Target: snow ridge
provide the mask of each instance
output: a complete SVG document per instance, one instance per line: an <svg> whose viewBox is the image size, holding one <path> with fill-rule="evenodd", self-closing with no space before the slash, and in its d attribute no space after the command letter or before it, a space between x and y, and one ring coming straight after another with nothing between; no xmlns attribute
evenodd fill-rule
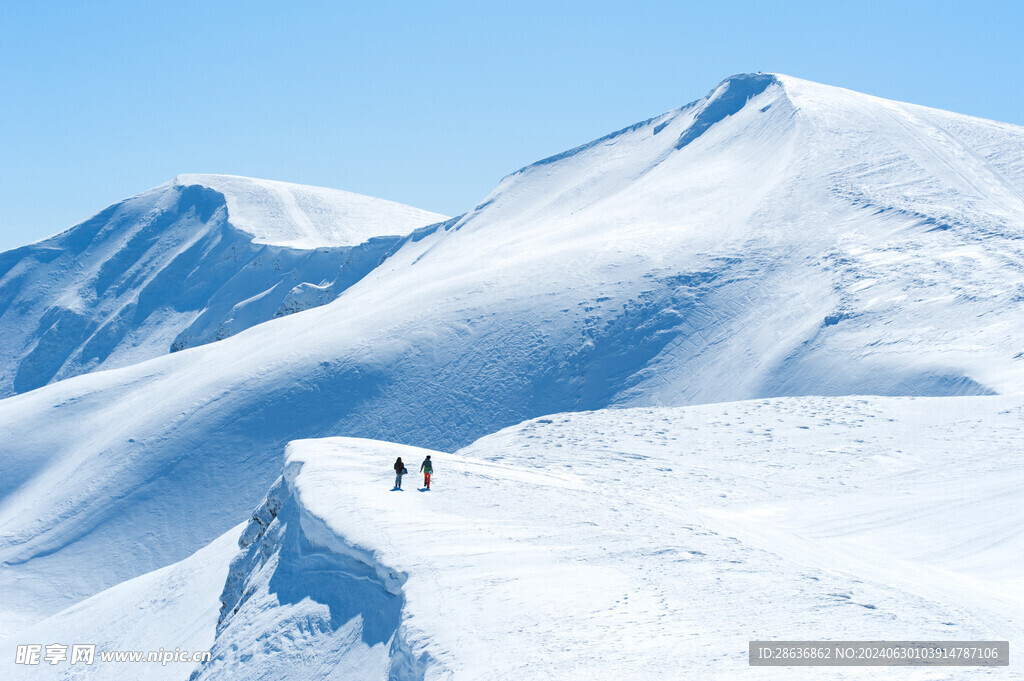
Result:
<svg viewBox="0 0 1024 681"><path fill-rule="evenodd" d="M549 415L486 436L453 454L352 437L294 441L286 449L285 472L256 513L241 543L254 542L233 565L224 600L228 621L218 629L219 678L262 678L263 633L285 630L276 673L282 678L309 678L305 659L287 650L296 597L272 588L267 599L257 574L277 559L275 573L312 601L328 608L336 595L316 587L327 569L324 556L280 538L254 549L281 524L299 525L308 545L331 553L332 565L364 583L338 582L336 588L365 593L369 582L384 599L363 601L363 638L379 645L347 679L558 679L751 678L744 650L750 638L782 631L798 640L826 630L835 638L883 640L905 630L925 639L1022 639L1013 559L1024 546L1014 492L1024 480L1024 469L1013 453L1020 445L1021 396L932 398L800 397L671 408L616 409ZM405 492L390 490L389 463L400 455L411 471L429 453L436 470L432 491L417 490L419 475L406 476ZM314 625L306 641L307 658L331 654L320 648L334 632ZM835 669L836 679L889 678L890 670ZM820 670L794 668L786 678L818 679ZM261 603L260 611L234 606L239 594ZM355 663L358 645L342 648L342 664ZM310 573L288 572L289 551ZM391 645L371 632L382 620ZM963 678L987 677L988 669L964 670ZM959 445L968 438L974 446L968 453Z"/></svg>
<svg viewBox="0 0 1024 681"><path fill-rule="evenodd" d="M381 563L372 551L352 544L332 531L326 521L303 504L294 486L303 466L301 460L287 460L284 472L255 511L237 543L242 550L232 561L221 599L221 609L211 661L192 673L190 681L224 678L242 679L321 678L328 669L331 677L422 681L431 657L424 651L413 655L402 620L405 598L402 588L407 576Z"/></svg>

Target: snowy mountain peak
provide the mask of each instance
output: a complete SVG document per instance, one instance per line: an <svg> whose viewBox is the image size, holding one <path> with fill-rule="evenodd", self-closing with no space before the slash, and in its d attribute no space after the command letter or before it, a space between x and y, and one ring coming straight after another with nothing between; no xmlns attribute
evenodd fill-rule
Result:
<svg viewBox="0 0 1024 681"><path fill-rule="evenodd" d="M699 110L690 126L679 138L675 148L681 149L697 138L713 125L741 110L750 99L764 92L769 86L779 84L778 78L771 74L755 73L757 74L738 74L724 80L704 98L687 106L683 110L696 106Z"/></svg>
<svg viewBox="0 0 1024 681"><path fill-rule="evenodd" d="M343 191L225 175L181 175L172 181L109 207L92 218L48 240L0 254L0 396L34 389L47 383L98 369L122 366L230 336L253 325L328 302L376 266L414 230L441 220L443 216L388 201Z"/></svg>
<svg viewBox="0 0 1024 681"><path fill-rule="evenodd" d="M231 175L201 174L180 174L173 181L174 186L181 187L197 185L209 188L223 195L227 205L228 219L233 226L252 235L255 243L305 249L324 247L354 246L376 236L407 233L420 226L444 220L446 216L386 200L341 190Z"/></svg>

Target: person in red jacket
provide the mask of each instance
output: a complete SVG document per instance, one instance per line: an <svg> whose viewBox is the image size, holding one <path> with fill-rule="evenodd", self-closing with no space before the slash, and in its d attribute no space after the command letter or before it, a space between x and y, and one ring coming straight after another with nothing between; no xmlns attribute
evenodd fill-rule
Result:
<svg viewBox="0 0 1024 681"><path fill-rule="evenodd" d="M424 483L426 491L430 489L430 481L432 473L432 464L430 455L427 455L425 459L421 464L420 470L424 475Z"/></svg>

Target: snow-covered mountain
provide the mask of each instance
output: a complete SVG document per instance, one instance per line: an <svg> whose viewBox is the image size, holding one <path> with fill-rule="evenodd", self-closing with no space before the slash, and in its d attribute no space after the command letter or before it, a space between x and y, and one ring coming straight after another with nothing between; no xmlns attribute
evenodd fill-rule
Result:
<svg viewBox="0 0 1024 681"><path fill-rule="evenodd" d="M223 175L182 175L171 182L110 207L58 236L0 255L0 397L89 371L124 366L173 351L222 339L260 322L325 303L370 271L399 246L405 235L445 217L399 204L337 190Z"/></svg>
<svg viewBox="0 0 1024 681"><path fill-rule="evenodd" d="M304 437L356 436L449 452L513 424L548 414L620 407L660 408L759 398L814 395L973 396L925 403L951 423L962 410L981 415L950 435L1014 447L1005 423L1024 384L1024 128L879 99L784 76L756 74L728 78L706 98L520 170L466 215L393 243L390 255L326 305L250 327L219 342L65 380L0 401L0 419L10 433L0 445L0 587L5 595L0 630L17 631L112 586L121 604L136 587L117 584L156 569L145 580L171 579L179 559L202 565L225 555L225 533L247 517L279 475L285 443ZM588 613L594 635L612 636L626 622L667 623L684 596L676 582L651 580L640 605L610 603L595 613L577 562L546 559L545 525L506 528L510 499L554 515L564 495L566 513L628 524L614 544L622 559L593 566L612 585L645 582L640 566L656 549L640 515L625 513L617 520L598 514L664 495L658 527L710 516L674 513L675 491L615 485L638 471L618 449L629 411L598 418L568 461L557 443L522 434L516 465L488 471L493 451L460 452L456 506L431 511L418 501L373 514L395 495L373 497L377 464L384 477L397 445L343 445L309 484L346 506L313 512L331 531L307 521L293 487L276 487L282 520L234 562L223 595L230 602L237 579L249 585L236 613L220 613L215 663L200 674L232 667L232 644L265 656L266 624L316 620L306 596L328 607L328 624L294 628L293 650L354 651L346 662L401 678L524 678L514 660L482 677L496 643L474 650L450 621L479 602L505 604L522 632L543 632L544 612ZM770 436L745 444L744 454L704 448L697 462L688 430L650 459L662 468L750 466L752 481L786 468L786 489L806 489L812 506L834 494L806 458L826 447L850 465L870 459L855 483L862 488L892 442L881 430L856 451L826 446L827 436L779 454ZM675 543L713 557L702 574L728 569L735 585L706 593L717 606L748 604L761 587L829 569L787 535L783 562L764 569L754 525L721 512L711 540L673 535ZM479 521L469 546L450 537L433 553L388 529L457 511ZM335 602L300 564L307 559L363 579L366 599L383 598L375 620L360 602ZM931 618L945 616L941 596L899 585L863 596L908 604L908 624L933 633ZM789 429L822 425L797 422L811 408L830 421L861 403L808 399L778 402L792 413L760 412L753 433L777 419ZM450 607L430 602L422 576L446 570L490 594L454 593ZM948 606L1019 638L1014 619L999 609L971 611L960 603ZM959 577L970 565L938 565L929 556L908 555L888 537L881 552ZM695 495L733 495L743 481L717 473ZM790 623L807 622L827 594L803 591ZM887 510L903 492L887 486L875 500L883 523L913 522ZM981 458L971 470L1015 481L1014 463ZM517 488L546 485L561 471L565 489L541 498L518 494ZM1020 548L1006 524L994 524L987 545ZM759 565L755 577L725 564L731 536L738 561ZM588 466L607 448L612 461L590 477L565 466ZM901 410L904 401L875 400L863 408L881 415ZM884 627L854 618L843 633L873 635ZM986 590L1002 588L990 561L977 568ZM579 585L547 593L523 575ZM526 561L522 574L497 569L508 554ZM495 549L494 565L474 565L466 555ZM397 582L357 571L393 567ZM794 538L810 531L781 509ZM601 483L606 494L576 494L578 485ZM907 427L918 433L937 426L915 416ZM539 609L516 600L522 592L545 599ZM778 498L774 486L741 514ZM721 650L694 646L708 666ZM734 636L749 636L737 620L721 625ZM104 595L79 606L109 612ZM697 408L657 416L685 422ZM525 553L502 553L517 536ZM249 225L249 243L270 237ZM691 422L696 438L712 415ZM1005 500L1013 489L978 491ZM187 556L217 540L199 559ZM581 676L602 678L584 663ZM949 541L971 541L967 529Z"/></svg>

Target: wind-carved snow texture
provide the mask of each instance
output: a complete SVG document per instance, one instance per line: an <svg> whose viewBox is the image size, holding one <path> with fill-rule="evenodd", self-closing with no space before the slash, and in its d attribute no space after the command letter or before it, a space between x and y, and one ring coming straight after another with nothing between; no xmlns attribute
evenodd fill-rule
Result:
<svg viewBox="0 0 1024 681"><path fill-rule="evenodd" d="M279 452L292 439L340 435L359 436L452 451L496 430L546 414L620 407L674 406L803 395L1017 395L1024 391L1024 210L1018 198L1024 179L1024 129L884 100L781 76L730 78L708 98L512 173L468 214L402 239L391 255L327 304L260 324L222 340L117 369L76 376L1 401L0 574L2 630L14 631L127 579L183 559L245 518L280 473ZM266 313L319 301L324 282L299 276ZM68 327L83 324L93 308L65 303ZM703 120L713 100L732 102ZM24 265L14 265L5 276L16 279ZM676 148L692 128L701 133Z"/></svg>
<svg viewBox="0 0 1024 681"><path fill-rule="evenodd" d="M0 339L0 396L23 392L81 373L131 364L159 355L220 340L259 323L329 302L373 269L403 243L404 234L442 217L384 201L333 190L222 176L182 176L173 182L113 206L59 236L0 255L0 322L5 330ZM303 222L302 238L281 226L273 213L262 221L252 215L253 207L273 209L276 200L287 205L287 216ZM210 187L244 192L242 199ZM341 224L322 222L328 218L349 221Z"/></svg>

